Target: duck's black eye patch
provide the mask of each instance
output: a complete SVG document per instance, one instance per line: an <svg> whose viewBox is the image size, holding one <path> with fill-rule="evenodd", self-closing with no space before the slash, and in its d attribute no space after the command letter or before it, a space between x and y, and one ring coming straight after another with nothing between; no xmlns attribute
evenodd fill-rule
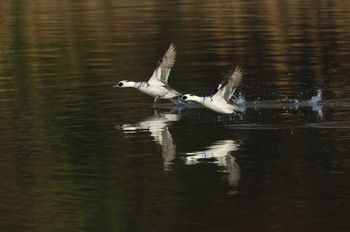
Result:
<svg viewBox="0 0 350 232"><path fill-rule="evenodd" d="M118 86L121 87L123 86L123 83L119 82L121 83L118 83Z"/></svg>
<svg viewBox="0 0 350 232"><path fill-rule="evenodd" d="M182 99L185 100L187 99L187 96L183 96Z"/></svg>

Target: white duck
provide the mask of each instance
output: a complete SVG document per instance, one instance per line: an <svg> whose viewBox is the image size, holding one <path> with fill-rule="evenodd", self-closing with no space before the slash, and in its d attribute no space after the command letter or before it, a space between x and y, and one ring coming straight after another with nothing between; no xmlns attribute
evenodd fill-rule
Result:
<svg viewBox="0 0 350 232"><path fill-rule="evenodd" d="M202 97L190 94L186 94L181 97L181 100L186 101L193 101L197 102L210 109L219 113L228 114L236 113L239 110L237 106L232 103L231 99L236 89L239 85L242 79L243 75L241 70L238 66L234 69L233 65L224 77L222 82L218 86L217 90L213 95L209 96Z"/></svg>
<svg viewBox="0 0 350 232"><path fill-rule="evenodd" d="M164 99L171 99L178 96L181 96L182 94L175 90L171 88L168 84L168 79L171 69L175 63L176 53L176 49L174 44L171 42L166 52L163 56L161 60L159 60L154 71L152 75L148 81L144 81L138 82L123 80L119 82L112 87L117 87L121 88L130 87L134 88L142 92L155 98L154 101L155 103L159 98Z"/></svg>

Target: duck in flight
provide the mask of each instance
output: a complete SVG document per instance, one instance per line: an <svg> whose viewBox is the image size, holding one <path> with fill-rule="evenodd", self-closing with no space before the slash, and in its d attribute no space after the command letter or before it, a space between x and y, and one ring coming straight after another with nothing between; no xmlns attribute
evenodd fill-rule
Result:
<svg viewBox="0 0 350 232"><path fill-rule="evenodd" d="M174 44L170 43L169 47L163 56L158 62L154 71L152 75L148 81L137 82L125 80L120 81L112 87L117 87L121 88L130 87L134 88L140 91L155 98L154 101L155 103L159 99L168 99L172 100L173 98L181 96L182 94L175 90L171 88L168 84L168 79L171 69L175 63L176 53L176 49Z"/></svg>
<svg viewBox="0 0 350 232"><path fill-rule="evenodd" d="M239 110L237 106L232 103L231 99L236 89L239 85L242 79L243 75L241 70L237 65L235 69L232 65L224 77L222 81L218 86L216 91L213 95L209 96L202 97L190 94L186 94L181 97L181 100L186 101L193 101L197 102L210 109L219 113L228 114L236 113Z"/></svg>

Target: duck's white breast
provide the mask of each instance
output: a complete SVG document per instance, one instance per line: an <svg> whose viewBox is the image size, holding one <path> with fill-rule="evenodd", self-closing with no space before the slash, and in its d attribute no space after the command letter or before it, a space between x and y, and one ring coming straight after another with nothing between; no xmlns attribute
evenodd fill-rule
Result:
<svg viewBox="0 0 350 232"><path fill-rule="evenodd" d="M209 98L204 100L203 105L210 109L219 113L227 114L231 114L235 112L235 111L239 109L235 106L231 104L230 104L223 100L223 101L218 100Z"/></svg>
<svg viewBox="0 0 350 232"><path fill-rule="evenodd" d="M148 85L146 86L142 86L138 89L142 92L145 93L154 97L159 96L163 96L167 93L167 89L163 86L157 85L159 86L152 85Z"/></svg>

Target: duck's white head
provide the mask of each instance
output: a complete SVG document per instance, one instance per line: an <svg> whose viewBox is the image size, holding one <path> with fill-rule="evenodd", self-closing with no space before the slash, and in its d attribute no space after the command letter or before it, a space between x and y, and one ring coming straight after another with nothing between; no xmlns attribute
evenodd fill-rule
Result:
<svg viewBox="0 0 350 232"><path fill-rule="evenodd" d="M182 94L181 100L186 101L190 101L201 102L202 97L196 96L197 95L188 94L184 94L183 96Z"/></svg>
<svg viewBox="0 0 350 232"><path fill-rule="evenodd" d="M126 87L134 87L135 83L136 82L130 81L122 80L124 81L120 81L115 85L113 87L123 88Z"/></svg>

